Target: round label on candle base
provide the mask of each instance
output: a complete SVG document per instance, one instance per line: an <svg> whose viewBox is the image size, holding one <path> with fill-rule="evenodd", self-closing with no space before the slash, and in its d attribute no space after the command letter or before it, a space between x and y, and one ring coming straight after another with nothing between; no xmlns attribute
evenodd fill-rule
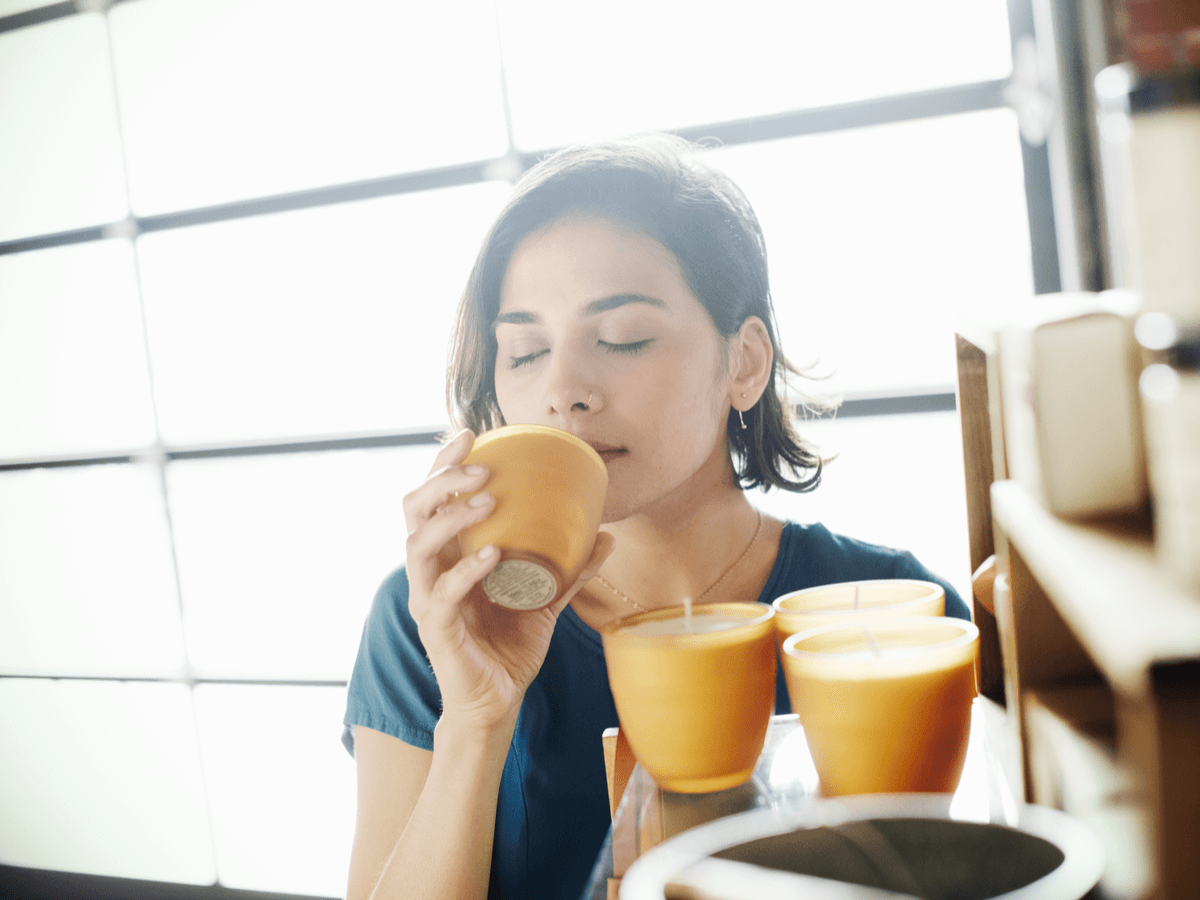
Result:
<svg viewBox="0 0 1200 900"><path fill-rule="evenodd" d="M543 565L526 559L513 558L501 560L483 579L482 586L489 599L501 606L519 610L529 610L541 608L551 602L558 593L558 582L554 575Z"/></svg>

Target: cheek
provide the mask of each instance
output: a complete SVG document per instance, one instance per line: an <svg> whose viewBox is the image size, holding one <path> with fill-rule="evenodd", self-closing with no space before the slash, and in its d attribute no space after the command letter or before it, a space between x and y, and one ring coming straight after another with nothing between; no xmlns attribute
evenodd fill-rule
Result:
<svg viewBox="0 0 1200 900"><path fill-rule="evenodd" d="M494 380L496 398L502 418L505 423L512 424L526 421L524 405L525 393L520 390L513 384L511 379L505 377L505 373L497 372Z"/></svg>
<svg viewBox="0 0 1200 900"><path fill-rule="evenodd" d="M658 412L660 426L663 432L671 433L676 440L686 440L693 446L708 445L718 436L728 408L727 386L720 372L715 372L711 366L688 366L676 369L652 391L647 391L644 383L641 388L648 403L652 403Z"/></svg>

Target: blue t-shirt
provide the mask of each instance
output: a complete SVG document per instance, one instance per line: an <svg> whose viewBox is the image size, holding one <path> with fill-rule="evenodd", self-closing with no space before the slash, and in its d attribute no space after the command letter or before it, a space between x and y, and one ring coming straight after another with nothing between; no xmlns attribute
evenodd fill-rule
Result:
<svg viewBox="0 0 1200 900"><path fill-rule="evenodd" d="M579 898L611 824L601 737L603 730L618 724L599 634L567 606L555 628L543 666L526 693L500 784L489 897L517 900ZM383 583L368 617L349 688L343 743L353 753L352 725L363 725L430 751L440 711L440 693L408 609L408 584L403 568ZM824 526L787 523L784 528L775 565L758 600L767 604L785 593L819 585L854 580L905 578L937 581L946 590L946 615L971 619L966 604L947 582L930 574L909 552L890 549L832 534ZM791 711L781 669L777 673L776 712Z"/></svg>

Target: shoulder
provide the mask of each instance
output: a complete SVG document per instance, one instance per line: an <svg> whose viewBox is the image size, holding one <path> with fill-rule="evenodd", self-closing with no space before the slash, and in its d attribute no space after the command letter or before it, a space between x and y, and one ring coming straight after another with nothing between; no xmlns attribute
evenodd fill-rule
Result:
<svg viewBox="0 0 1200 900"><path fill-rule="evenodd" d="M432 749L432 730L440 711L440 693L420 639L417 627L408 610L408 584L405 570L401 568L389 576L379 588L364 626L358 654L348 688L346 726L363 725L394 736L424 749Z"/></svg>
<svg viewBox="0 0 1200 900"><path fill-rule="evenodd" d="M777 565L778 581L774 587L778 594L809 587L846 581L903 578L937 582L946 592L946 615L971 619L968 608L955 589L944 579L930 571L910 551L869 542L833 532L820 523L802 524L788 521L784 526Z"/></svg>
<svg viewBox="0 0 1200 900"><path fill-rule="evenodd" d="M796 565L800 565L829 574L852 575L857 571L865 574L856 577L900 577L899 572L921 566L910 552L864 541L831 531L821 523L802 524L788 521L784 526L780 550L781 556Z"/></svg>

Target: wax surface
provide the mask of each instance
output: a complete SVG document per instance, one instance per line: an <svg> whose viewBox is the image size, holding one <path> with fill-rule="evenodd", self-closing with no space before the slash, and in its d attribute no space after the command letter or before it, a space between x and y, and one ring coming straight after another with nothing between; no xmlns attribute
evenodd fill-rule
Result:
<svg viewBox="0 0 1200 900"><path fill-rule="evenodd" d="M643 621L621 629L625 634L644 635L673 635L710 633L749 624L754 620L747 617L712 615L694 615L690 617L681 616L668 619Z"/></svg>

